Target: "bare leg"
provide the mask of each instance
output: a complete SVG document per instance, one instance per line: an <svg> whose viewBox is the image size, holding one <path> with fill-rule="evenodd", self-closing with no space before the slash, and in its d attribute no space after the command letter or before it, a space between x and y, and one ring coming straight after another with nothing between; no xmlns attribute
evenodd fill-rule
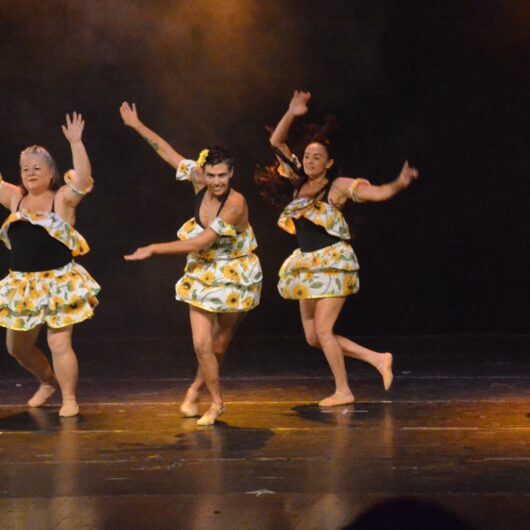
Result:
<svg viewBox="0 0 530 530"><path fill-rule="evenodd" d="M53 364L57 380L62 391L63 404L59 412L59 416L74 416L79 413L79 409L76 398L76 392L78 377L78 362L74 350L73 352L71 341L73 326L58 328L60 329L48 328L47 334L48 344L52 353Z"/></svg>
<svg viewBox="0 0 530 530"><path fill-rule="evenodd" d="M227 349L245 313L219 313L214 320L213 335L213 352L217 359L219 365L221 364ZM190 417L197 416L199 412L198 401L199 403L199 394L205 383L205 380L202 374L200 366L199 366L194 380L188 389L180 410L185 417Z"/></svg>
<svg viewBox="0 0 530 530"><path fill-rule="evenodd" d="M196 422L200 425L212 425L217 417L223 413L224 407L219 380L219 367L217 359L213 351L213 337L214 321L217 315L189 305L190 317L194 347L198 360L200 371L211 396L212 404L209 410Z"/></svg>
<svg viewBox="0 0 530 530"><path fill-rule="evenodd" d="M56 391L57 385L52 369L46 357L41 350L34 346L40 331L40 326L28 331L7 330L6 343L9 354L13 356L21 366L29 372L40 382L40 386L36 393L28 401L28 405L32 407L36 407L44 405L51 395Z"/></svg>
<svg viewBox="0 0 530 530"><path fill-rule="evenodd" d="M334 376L336 389L334 394L318 403L322 406L331 406L352 403L354 398L348 383L344 362L344 354L336 337L333 333L333 328L344 303L344 298L328 298L313 300L300 300L300 307L302 322L307 341L311 346L322 348Z"/></svg>
<svg viewBox="0 0 530 530"><path fill-rule="evenodd" d="M354 397L349 386L345 367L344 356L342 349L333 331L335 323L345 302L345 298L325 298L316 300L314 316L314 326L316 337L323 350L334 377L336 389L333 395L321 401L318 405L325 406L333 406L351 403L354 401Z"/></svg>
<svg viewBox="0 0 530 530"><path fill-rule="evenodd" d="M388 352L382 353L377 352L364 347L356 343L345 337L335 335L342 349L344 355L353 358L359 359L372 365L379 371L383 378L385 390L389 389L392 383L392 354ZM315 331L315 323L314 319L316 300L302 300L300 306L303 326L306 339L309 345L317 348L321 348L318 338Z"/></svg>
<svg viewBox="0 0 530 530"><path fill-rule="evenodd" d="M342 348L345 355L354 358L367 362L376 368L382 376L385 390L389 390L392 384L393 378L392 368L393 358L392 354L388 352L381 353L371 350L356 343L347 338L341 336L337 336L338 341Z"/></svg>

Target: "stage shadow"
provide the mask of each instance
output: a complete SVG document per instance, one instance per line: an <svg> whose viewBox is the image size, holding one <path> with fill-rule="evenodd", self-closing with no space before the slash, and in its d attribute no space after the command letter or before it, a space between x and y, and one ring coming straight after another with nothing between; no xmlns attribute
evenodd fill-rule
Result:
<svg viewBox="0 0 530 530"><path fill-rule="evenodd" d="M365 511L343 530L426 530L473 530L473 527L442 506L435 503L411 498L396 498L385 500L376 504Z"/></svg>
<svg viewBox="0 0 530 530"><path fill-rule="evenodd" d="M327 425L353 426L366 421L381 420L387 418L391 413L392 408L385 404L380 403L366 404L357 404L353 404L335 407L320 407L316 404L306 405L300 405L292 407L291 411L295 413L299 418L308 421L315 422Z"/></svg>
<svg viewBox="0 0 530 530"><path fill-rule="evenodd" d="M176 440L174 444L162 444L158 445L142 444L129 445L129 447L122 447L121 450L125 452L179 452L186 453L186 458L191 454L205 454L209 458L214 457L223 459L244 458L264 448L273 437L274 433L271 429L233 427L221 421L217 421L214 426L197 428L196 419L191 418L182 422L185 431L176 435Z"/></svg>
<svg viewBox="0 0 530 530"><path fill-rule="evenodd" d="M72 430L76 430L85 421L82 416L77 416L65 418L61 418L58 414L58 408L30 408L24 411L0 417L0 431L7 432L55 432Z"/></svg>

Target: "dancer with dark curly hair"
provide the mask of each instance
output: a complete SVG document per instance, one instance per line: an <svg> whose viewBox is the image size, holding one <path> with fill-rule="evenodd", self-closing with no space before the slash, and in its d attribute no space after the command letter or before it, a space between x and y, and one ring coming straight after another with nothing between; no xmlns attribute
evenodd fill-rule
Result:
<svg viewBox="0 0 530 530"><path fill-rule="evenodd" d="M280 179L287 179L294 190L291 202L285 207L278 221L280 227L297 238L299 246L284 262L279 272L278 290L283 298L299 300L302 324L308 344L323 350L335 380L335 393L319 401L320 406L336 406L355 402L347 378L344 357L348 356L368 362L380 372L386 391L390 388L393 379L392 366L393 358L390 352L379 353L364 347L347 338L334 334L334 326L348 295L356 293L359 289L358 262L350 243L350 231L341 211L349 200L356 202L376 202L388 200L407 187L418 177L418 171L405 162L399 176L392 182L377 187L364 179L355 179L339 176L335 170L336 166L329 141L318 135L311 139L305 147L301 163L286 143L288 132L296 118L307 114L310 92L295 91L286 112L272 133L270 140L280 162L274 169L268 168L257 173L256 180L271 200L281 191Z"/></svg>
<svg viewBox="0 0 530 530"><path fill-rule="evenodd" d="M81 115L74 112L72 116L67 115L62 130L70 145L74 169L67 172L63 183L53 159L44 147L32 146L23 150L20 156L21 182L19 186L1 181L0 186L0 203L11 211L0 231L0 237L10 250L10 272L0 283L0 325L7 328L7 348L9 353L40 382L40 387L28 402L29 407L39 407L45 404L59 386L62 393L62 406L59 412L60 416L76 416L79 412L76 394L78 375L78 361L72 346L73 325L91 317L98 302L96 296L101 288L83 267L72 259L89 251L87 241L74 229L77 205L93 186L90 161L82 141L84 122ZM52 354L53 370L44 354L35 344L43 324L47 325L47 341Z"/></svg>
<svg viewBox="0 0 530 530"><path fill-rule="evenodd" d="M206 413L196 421L200 425L212 425L225 410L219 382L219 365L243 315L258 305L260 297L262 277L260 263L254 251L257 245L249 219L248 207L245 198L229 185L234 172L232 155L222 146L212 146L201 151L197 161L187 160L173 149L165 140L148 128L139 120L135 105L124 102L120 109L124 123L134 129L154 148L157 154L177 170L176 176L179 181L191 181L196 194L194 216L183 225L177 233L180 240L147 245L124 257L129 261L146 259L158 254L187 254L187 262L184 276L176 283L176 298L189 304L189 311L194 347L199 365L195 379L188 389L180 410L185 417L193 417L199 415L199 394L205 383L210 393L212 402Z"/></svg>

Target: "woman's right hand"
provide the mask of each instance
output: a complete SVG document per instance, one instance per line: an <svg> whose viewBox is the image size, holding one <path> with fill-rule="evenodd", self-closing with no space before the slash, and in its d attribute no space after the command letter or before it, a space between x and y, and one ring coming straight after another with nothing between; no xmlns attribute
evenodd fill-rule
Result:
<svg viewBox="0 0 530 530"><path fill-rule="evenodd" d="M310 92L294 91L294 92L289 105L289 111L292 115L297 116L302 116L308 112L308 107L307 105L311 97Z"/></svg>
<svg viewBox="0 0 530 530"><path fill-rule="evenodd" d="M120 107L120 113L125 125L130 127L135 128L141 124L137 111L135 103L132 103L132 105L125 101Z"/></svg>
<svg viewBox="0 0 530 530"><path fill-rule="evenodd" d="M135 261L148 259L154 255L154 245L149 245L144 247L140 247L131 254L123 256L126 261Z"/></svg>

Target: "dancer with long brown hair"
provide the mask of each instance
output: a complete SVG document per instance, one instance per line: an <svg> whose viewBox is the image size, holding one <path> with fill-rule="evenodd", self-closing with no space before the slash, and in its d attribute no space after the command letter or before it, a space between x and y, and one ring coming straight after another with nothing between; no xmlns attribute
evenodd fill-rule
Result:
<svg viewBox="0 0 530 530"><path fill-rule="evenodd" d="M407 187L418 177L418 171L405 162L399 175L394 181L378 186L364 179L353 179L338 175L329 140L321 135L314 136L305 147L301 163L286 143L288 132L296 119L306 114L311 96L309 92L294 91L288 109L271 134L270 141L276 152L279 163L272 169L259 170L255 179L272 200L280 188L278 180L287 179L293 185L292 200L284 209L277 223L281 228L297 237L299 246L285 261L280 269L278 289L282 297L299 301L301 318L306 339L309 345L323 350L335 381L335 392L318 403L322 406L334 406L352 403L354 399L347 377L344 356L352 357L369 363L380 372L386 391L390 388L393 378L392 367L393 357L390 352L376 352L334 333L334 326L348 296L359 290L358 261L349 242L350 232L342 211L347 202L378 202L388 200Z"/></svg>

